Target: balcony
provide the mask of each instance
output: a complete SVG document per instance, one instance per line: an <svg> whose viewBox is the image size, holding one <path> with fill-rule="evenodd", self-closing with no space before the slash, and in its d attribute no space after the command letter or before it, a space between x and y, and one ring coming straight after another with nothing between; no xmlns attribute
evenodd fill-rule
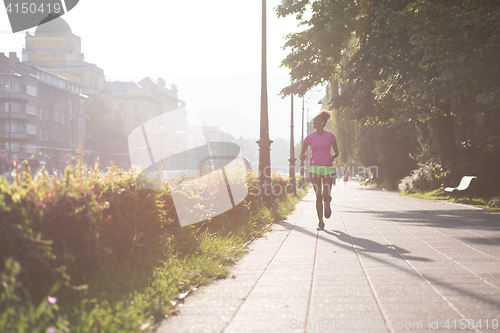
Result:
<svg viewBox="0 0 500 333"><path fill-rule="evenodd" d="M36 96L28 95L27 93L21 92L5 92L1 91L0 94L0 99L10 100L11 101L15 99L19 100L20 99L24 100L35 99L38 97Z"/></svg>
<svg viewBox="0 0 500 333"><path fill-rule="evenodd" d="M10 118L13 119L19 119L26 120L27 118L27 114L19 112L10 112ZM9 117L9 112L4 112L0 111L0 119L8 119Z"/></svg>
<svg viewBox="0 0 500 333"><path fill-rule="evenodd" d="M10 134L11 140L16 139L28 139L28 134L24 133L16 132L11 132ZM8 139L9 137L9 133L7 132L0 132L0 139Z"/></svg>

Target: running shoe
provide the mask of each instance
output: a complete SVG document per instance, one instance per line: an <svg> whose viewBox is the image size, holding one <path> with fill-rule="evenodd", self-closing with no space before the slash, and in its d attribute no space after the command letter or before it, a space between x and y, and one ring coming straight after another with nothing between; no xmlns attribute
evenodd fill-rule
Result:
<svg viewBox="0 0 500 333"><path fill-rule="evenodd" d="M324 206L325 210L324 208L325 214L325 218L330 218L332 212L331 209L330 204L326 204L326 202Z"/></svg>
<svg viewBox="0 0 500 333"><path fill-rule="evenodd" d="M321 220L318 224L318 228L316 229L320 230L324 230L325 223L322 221Z"/></svg>

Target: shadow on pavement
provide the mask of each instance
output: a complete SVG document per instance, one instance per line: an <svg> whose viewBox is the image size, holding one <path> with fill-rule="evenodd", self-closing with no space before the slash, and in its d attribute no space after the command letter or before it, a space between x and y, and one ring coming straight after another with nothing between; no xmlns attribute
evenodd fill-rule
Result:
<svg viewBox="0 0 500 333"><path fill-rule="evenodd" d="M499 308L500 311L500 300L489 298L485 295L474 293L442 280L419 273L412 269L411 266L404 268L384 259L371 255L371 253L386 253L392 257L401 259L404 262L411 261L432 262L433 260L427 258L408 256L409 251L394 245L384 245L367 239L351 236L343 232L334 230L329 231L325 230L317 232L312 232L303 227L297 226L285 221L280 221L280 225L285 227L291 231L294 230L304 234L336 245L342 248L356 253L362 256L386 265L405 274L421 277L423 283L426 279L432 285L438 285L459 294L459 296L466 296ZM335 241L332 236L341 241L342 242ZM330 237L322 235L322 233L329 235Z"/></svg>
<svg viewBox="0 0 500 333"><path fill-rule="evenodd" d="M421 224L425 226L444 229L454 228L468 230L496 230L500 229L500 216L495 215L481 210L447 210L425 211L420 210L400 212L396 211L359 210L348 210L341 213L368 215L377 215L380 217L369 217L370 221L385 220L400 224ZM492 239L500 245L500 237Z"/></svg>
<svg viewBox="0 0 500 333"><path fill-rule="evenodd" d="M500 237L488 238L488 239L480 237L462 237L460 238L462 241L469 242L475 244L485 245L498 246L500 245Z"/></svg>
<svg viewBox="0 0 500 333"><path fill-rule="evenodd" d="M351 236L341 231L339 231L331 230L333 231L323 230L328 234L332 235L336 237L340 240L346 243L355 245L357 250L362 252L379 253L386 253L390 255L395 258L401 258L400 255L404 255L404 259L414 261L432 262L433 261L427 258L417 257L406 255L410 253L409 251L405 249L395 245L384 245L374 241L362 238Z"/></svg>

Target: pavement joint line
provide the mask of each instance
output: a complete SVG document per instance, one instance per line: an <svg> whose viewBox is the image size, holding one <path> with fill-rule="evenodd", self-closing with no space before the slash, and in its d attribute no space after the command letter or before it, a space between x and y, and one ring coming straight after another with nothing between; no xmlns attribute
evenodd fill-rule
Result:
<svg viewBox="0 0 500 333"><path fill-rule="evenodd" d="M265 273L268 271L269 267L274 260L276 256L279 252L285 242L288 238L290 234L293 230L300 219L303 213L306 209L309 204L308 202L304 207L295 221L292 228L290 229L289 230L287 234L274 254L271 259L267 264L266 267L260 275L246 296L244 301L240 304L229 320L221 331L222 333L226 331L229 326L241 309L241 308L255 288Z"/></svg>
<svg viewBox="0 0 500 333"><path fill-rule="evenodd" d="M435 292L447 303L450 308L454 311L463 319L467 319L465 315L447 298L432 284L426 276L425 276L408 261L386 238L363 216L362 212L359 212L351 203L351 208L357 211L359 215L363 218L365 222L369 224L393 249ZM379 214L379 216L395 225L419 240L430 248L451 260L471 273L487 284L500 291L500 289L487 281L483 279L475 273L438 250L403 227L397 223ZM391 210L395 212L394 210L382 204L378 204L385 208ZM437 231L433 228L426 226L419 222L420 225L431 229ZM474 327L474 332L481 332L481 331ZM450 237L461 243L460 241L452 237ZM361 262L364 271L365 271L364 265ZM376 297L377 304L379 300L377 296ZM343 223L345 224L341 214L340 213ZM372 211L376 212L376 210L372 208ZM371 281L367 278L369 281L371 288ZM362 258L359 258L360 262Z"/></svg>
<svg viewBox="0 0 500 333"><path fill-rule="evenodd" d="M442 220L443 219L439 219L439 221L443 223L451 226L457 229L463 230L474 235L482 238L487 239L495 243L500 244L500 241L495 240L480 234L474 232L473 229L470 228L471 226L468 228L462 228L459 226L455 226ZM475 225L474 227L476 227Z"/></svg>
<svg viewBox="0 0 500 333"><path fill-rule="evenodd" d="M259 272L255 272L250 280L246 279L245 288L237 295L238 299L225 314L222 321L207 316L200 320L188 315L181 321L174 321L172 330L165 326L166 331L191 332L199 331L224 332L286 331L287 318L293 315L298 319L306 317L305 323L321 315L334 318L347 318L372 317L389 322L415 320L424 324L424 331L433 332L446 330L440 325L439 330L425 329L425 319L439 319L440 324L455 318L459 319L497 317L500 306L498 275L497 269L500 247L481 236L477 238L465 230L467 226L496 225L498 217L458 207L445 206L440 203L400 196L396 194L355 191L356 184L351 184L342 191L339 185L333 197L336 208L332 216L332 228L314 233L310 224L317 214L310 194L303 198L304 203L296 207L295 214L282 221L287 233L283 233L280 225L271 243L256 244L255 250L262 246L266 249L265 261L259 260ZM269 304L274 304L273 299L265 290L273 290L272 285L262 287L282 266L289 270L302 250L308 250L299 261L308 269L300 275L305 283L301 285L300 306L293 309L283 308L261 309L256 301L265 294ZM491 231L471 230L495 238L500 228ZM400 332L394 325L391 330L383 326L383 332ZM468 329L471 332L482 332L480 326ZM332 248L340 255L334 258L329 252ZM290 293L293 283L281 289ZM304 333L316 330L304 326ZM195 307L205 304L203 298ZM310 237L306 243L302 234ZM349 290L338 293L337 288ZM253 314L250 308L259 310ZM427 212L437 214L420 214Z"/></svg>
<svg viewBox="0 0 500 333"><path fill-rule="evenodd" d="M440 251L428 243L404 228L395 222L391 221L391 222L411 235L441 255L452 261L452 262L466 270L478 278L485 283L496 289L500 292L500 288L491 283L460 263L455 260L449 256ZM413 267L404 257L403 255L399 253L396 249L394 249L404 260L408 262L409 265ZM485 255L489 255L483 252L471 247L472 248ZM453 238L454 239L464 245L468 245ZM414 269L420 274L422 274L415 269L416 268L412 268ZM491 256L494 258L498 260L498 258ZM449 235L443 234L444 236L448 236ZM436 231L440 233L440 232L436 230ZM367 222L370 224L368 221Z"/></svg>
<svg viewBox="0 0 500 333"><path fill-rule="evenodd" d="M444 203L462 206L468 208L473 208L479 211L484 211L485 213L489 213L488 212L481 208L470 205L452 203L448 202L442 202ZM472 231L466 231L468 232L475 235L489 240L495 243L496 243L500 244L500 242L496 240L487 237L483 235L478 234ZM454 228L460 228L460 226L456 226L452 224L448 223L441 218L438 218L438 222L439 221L445 224L449 225ZM382 205L384 207L396 213L397 213L395 210L389 207ZM421 210L428 211L432 211L428 209L423 209ZM434 200L434 202L439 202L435 200ZM414 206L410 207L413 208L413 207ZM425 199L420 199L423 200Z"/></svg>
<svg viewBox="0 0 500 333"><path fill-rule="evenodd" d="M431 283L427 277L426 277L407 260L392 244L385 239L385 237L379 233L380 236L386 240L397 254L410 266L431 288L444 300L452 310L456 312L462 319L467 319L465 315L456 307ZM440 253L436 249L429 244L424 241L421 241L426 245ZM374 230L378 232L369 221L365 219L365 220ZM403 228L407 232L414 237L418 238L410 232ZM396 222L390 221L394 224L399 227L400 227ZM472 273L481 279L478 275L469 270ZM480 332L476 327L474 332ZM458 263L452 259L455 263L459 264ZM464 268L468 270L465 266ZM449 257L444 255L450 259ZM496 289L500 289L495 287Z"/></svg>
<svg viewBox="0 0 500 333"><path fill-rule="evenodd" d="M493 258L498 261L500 261L500 258L494 256L484 252L474 247L469 245L454 237L440 231L435 228L431 227L419 222L412 218L407 218L420 226L421 226L431 230L442 235L451 239L454 241L466 246L471 249L480 253L483 255ZM459 263L444 254L435 248L431 246L419 237L415 235L402 226L386 217L385 217L380 214L379 215L381 218L390 222L394 224L400 228L404 230L415 238L427 245L440 254L447 257L456 263L460 265ZM460 229L467 232L475 234L477 236L490 240L489 238L472 232L468 231L468 229ZM384 207L395 212L394 210L384 205ZM440 220L443 223L450 225L450 224ZM377 212L373 208L370 210ZM361 213L359 214L366 220ZM500 243L500 242L493 241L496 243ZM455 229L457 228L452 225Z"/></svg>
<svg viewBox="0 0 500 333"><path fill-rule="evenodd" d="M496 259L498 261L500 261L500 258L494 256L484 252L459 240L438 230L431 227L426 226L426 227L431 229L442 235L452 239L457 242L461 243L461 244L466 246L473 250L474 250L482 254L483 255ZM422 223L419 223L419 225L424 226ZM484 238L488 239L489 238L483 237ZM464 230L466 229L461 229Z"/></svg>
<svg viewBox="0 0 500 333"><path fill-rule="evenodd" d="M420 226L422 226L449 238L478 252L486 256L488 256L500 261L500 258L494 256L486 253L474 247L467 244L452 236L446 234L430 226L425 225L421 222L419 222L412 218L408 218L408 220L413 221ZM496 241L484 236L471 231L468 229L460 229L477 236L492 241L496 243L500 244L500 242ZM379 215L381 218L395 224L399 227L404 229L407 232L412 233L405 229L395 222L380 214ZM453 225L443 221L440 218L439 221L443 223L451 226L455 229L457 228ZM394 212L397 213L395 210L389 207L382 205L385 208ZM412 234L416 239L422 240L416 236ZM370 209L375 212L377 212L372 208Z"/></svg>
<svg viewBox="0 0 500 333"><path fill-rule="evenodd" d="M431 283L427 277L426 277L417 269L381 234L378 231L370 222L363 217L361 212L359 212L365 221L377 232L410 267L443 299L450 307L453 310L463 319L467 319L465 315L457 308ZM392 223L414 237L418 239L423 243L443 256L447 258L468 271L477 277L482 281L486 283L492 287L500 291L500 288L490 283L466 267L462 265L450 257L441 252L403 227L397 223L388 219L389 218L384 217L379 214L382 218ZM450 236L444 234L442 235L447 236L457 241L466 245L468 245ZM437 231L433 228L426 226L419 222L420 225L431 229ZM395 211L387 206L382 205L384 207L390 210ZM474 332L482 332L475 327ZM371 209L376 212L373 208ZM355 208L352 206L353 210Z"/></svg>
<svg viewBox="0 0 500 333"><path fill-rule="evenodd" d="M346 231L346 233L349 237L352 246L359 262L374 298L375 302L377 305L378 309L384 320L385 323L389 322L388 317L382 305L381 301L367 272L360 255L352 239L351 235L340 210L336 205L338 213ZM395 333L395 330L391 327L386 329L390 332Z"/></svg>
<svg viewBox="0 0 500 333"><path fill-rule="evenodd" d="M314 256L313 263L313 267L311 277L310 289L309 291L308 304L306 312L305 321L303 322L308 322L312 301L313 288L314 282L314 278L317 261L316 260L317 256L319 233L320 230L316 230L316 239ZM308 328L304 327L304 331L302 332L306 333Z"/></svg>

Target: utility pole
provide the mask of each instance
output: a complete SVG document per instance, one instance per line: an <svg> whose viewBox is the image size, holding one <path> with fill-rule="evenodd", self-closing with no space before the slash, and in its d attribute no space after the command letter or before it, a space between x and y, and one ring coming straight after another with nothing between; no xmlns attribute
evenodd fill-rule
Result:
<svg viewBox="0 0 500 333"><path fill-rule="evenodd" d="M7 90L8 96L7 102L8 108L8 122L9 126L8 137L9 152L8 157L8 161L12 160L11 140L11 129L12 125L11 120L11 109L15 106L11 103L10 102L10 92L11 84L13 83L10 83L5 85L5 89Z"/></svg>
<svg viewBox="0 0 500 333"><path fill-rule="evenodd" d="M293 114L293 93L291 96L291 119L290 144L290 148L289 169L289 175L294 195L297 195L296 187L295 170L295 160L296 162L295 154L294 149L295 151L294 142L294 135Z"/></svg>
<svg viewBox="0 0 500 333"><path fill-rule="evenodd" d="M304 135L304 102L305 96L303 96L302 101L302 124L301 129L302 133L301 138L301 147L303 147ZM303 182L304 177L305 167L305 160L301 160L300 167L300 176Z"/></svg>
<svg viewBox="0 0 500 333"><path fill-rule="evenodd" d="M71 160L73 159L75 142L74 127L74 114L71 105L71 103L69 103L70 107L69 109L70 113L69 115L71 119L71 131L72 135L71 140Z"/></svg>
<svg viewBox="0 0 500 333"><path fill-rule="evenodd" d="M262 194L262 198L263 202L266 206L270 206L271 202L271 177L270 173L271 169L270 162L270 146L272 142L269 138L268 109L267 88L267 65L266 56L267 58L266 49L266 0L262 0L262 57L261 80L261 91L260 138L257 142L259 146L259 181Z"/></svg>
<svg viewBox="0 0 500 333"><path fill-rule="evenodd" d="M115 116L115 111L113 108L112 113L112 119L114 130L113 128L114 154L114 161L115 165L118 165L117 158L117 123L116 125L117 120ZM160 142L160 150L161 148L161 126L160 128L159 134ZM161 108L160 110L160 117L161 115Z"/></svg>
<svg viewBox="0 0 500 333"><path fill-rule="evenodd" d="M310 124L311 126L309 119L309 108L307 109L306 124L306 133L307 135L311 133ZM310 157L311 149L308 149L306 153L306 160L309 161L311 156ZM307 168L305 168L306 179L307 177L309 180L309 172Z"/></svg>

